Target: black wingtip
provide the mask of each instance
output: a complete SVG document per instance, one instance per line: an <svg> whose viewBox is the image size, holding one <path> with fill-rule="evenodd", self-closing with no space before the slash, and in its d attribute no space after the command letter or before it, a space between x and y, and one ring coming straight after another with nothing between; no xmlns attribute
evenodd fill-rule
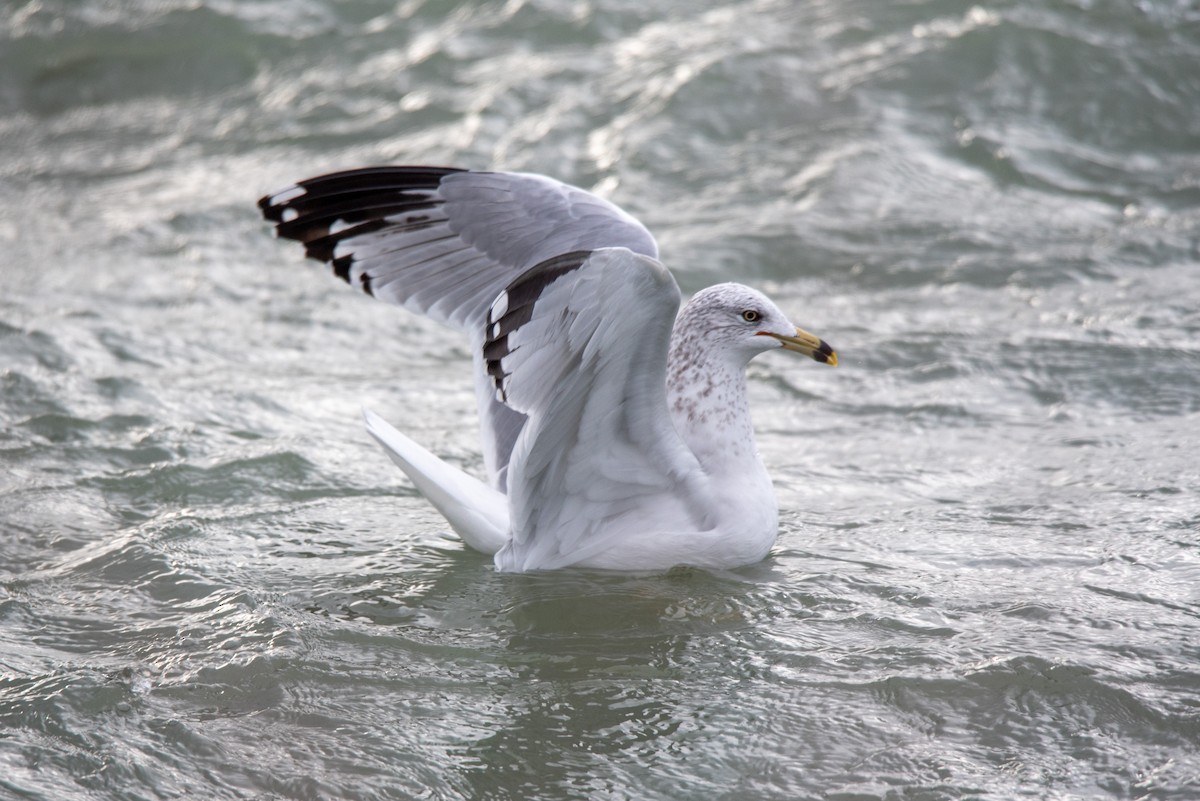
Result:
<svg viewBox="0 0 1200 801"><path fill-rule="evenodd" d="M331 265L335 275L348 283L359 285L369 295L375 295L371 276L364 272L354 278L356 238L386 229L413 232L437 225L446 219L435 211L445 200L436 192L444 177L464 170L448 167L414 166L376 166L330 173L309 178L259 198L256 204L264 219L273 223L276 237L303 243L306 257Z"/></svg>
<svg viewBox="0 0 1200 801"><path fill-rule="evenodd" d="M430 208L440 203L431 201L430 195L447 175L465 171L459 168L426 166L374 166L330 173L312 177L258 199L257 206L265 220L275 223L278 237L306 242L316 237L312 233L337 220L352 224L375 220L402 212Z"/></svg>

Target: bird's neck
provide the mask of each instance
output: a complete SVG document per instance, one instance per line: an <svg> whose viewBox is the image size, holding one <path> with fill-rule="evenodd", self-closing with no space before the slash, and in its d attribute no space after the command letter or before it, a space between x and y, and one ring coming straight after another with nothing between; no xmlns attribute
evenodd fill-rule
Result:
<svg viewBox="0 0 1200 801"><path fill-rule="evenodd" d="M708 474L714 477L736 476L744 479L766 473L756 449L747 396L745 365L729 359L713 358L701 350L673 342L668 362L667 398L672 418L678 432Z"/></svg>
<svg viewBox="0 0 1200 801"><path fill-rule="evenodd" d="M694 343L673 342L668 361L667 400L676 430L697 459L706 477L707 510L725 533L711 548L726 553L725 559L731 563L745 563L763 558L770 550L778 532L778 507L770 478L759 456L754 438L747 395L746 364L727 357L714 356Z"/></svg>

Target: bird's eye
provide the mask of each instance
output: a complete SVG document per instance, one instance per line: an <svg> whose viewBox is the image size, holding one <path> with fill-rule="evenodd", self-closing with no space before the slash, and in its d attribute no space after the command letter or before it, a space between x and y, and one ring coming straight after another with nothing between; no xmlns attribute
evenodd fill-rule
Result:
<svg viewBox="0 0 1200 801"><path fill-rule="evenodd" d="M761 318L761 314L759 311L752 309L747 309L741 312L741 318L748 323L752 323L756 322Z"/></svg>

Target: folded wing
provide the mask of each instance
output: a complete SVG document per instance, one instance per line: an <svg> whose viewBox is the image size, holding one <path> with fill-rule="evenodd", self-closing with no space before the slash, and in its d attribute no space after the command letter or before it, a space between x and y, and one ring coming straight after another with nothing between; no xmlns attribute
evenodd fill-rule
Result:
<svg viewBox="0 0 1200 801"><path fill-rule="evenodd" d="M636 560L638 548L629 542L643 533L704 530L703 472L676 432L668 412L665 387L667 350L680 298L678 286L658 261L622 247L566 254L549 260L520 277L495 299L486 322L485 357L497 398L528 417L511 457L509 480L511 541L496 555L497 567L508 570L550 569L573 564L607 566L606 553L619 551L623 558Z"/></svg>

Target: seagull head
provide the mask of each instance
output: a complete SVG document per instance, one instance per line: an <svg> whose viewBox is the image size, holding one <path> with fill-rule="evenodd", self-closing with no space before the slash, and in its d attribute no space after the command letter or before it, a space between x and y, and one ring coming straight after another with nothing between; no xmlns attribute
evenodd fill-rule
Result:
<svg viewBox="0 0 1200 801"><path fill-rule="evenodd" d="M695 295L682 311L681 320L687 326L677 326L677 331L685 330L700 341L690 344L713 352L719 349L744 364L760 353L781 348L805 355L819 362L835 366L838 362L836 353L824 340L795 326L773 302L760 292L744 285L733 283L723 283L705 289Z"/></svg>

